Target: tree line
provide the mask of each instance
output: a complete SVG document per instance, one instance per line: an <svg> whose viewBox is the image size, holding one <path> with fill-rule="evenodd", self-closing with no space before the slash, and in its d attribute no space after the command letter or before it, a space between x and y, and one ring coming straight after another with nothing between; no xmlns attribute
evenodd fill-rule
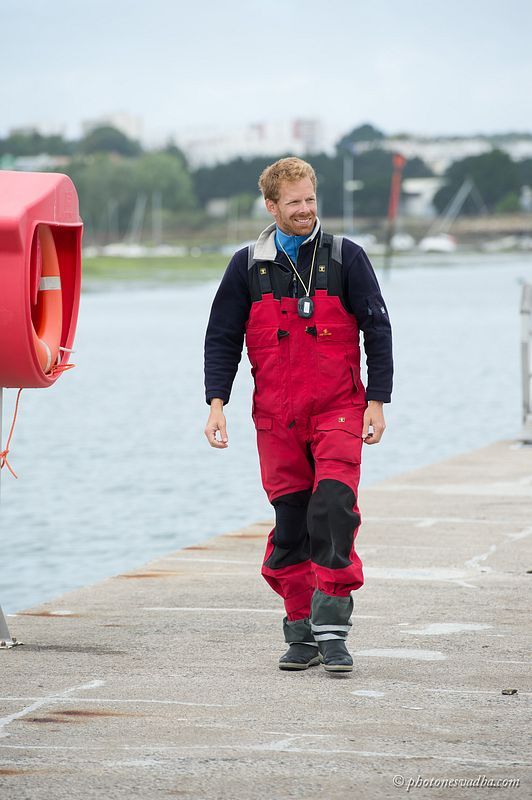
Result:
<svg viewBox="0 0 532 800"><path fill-rule="evenodd" d="M156 193L167 225L179 219L192 225L202 223L209 200L229 199L229 209L238 209L239 216L250 216L258 193L257 180L260 173L272 160L271 156L233 159L229 162L192 169L181 150L172 143L156 151L144 151L140 144L112 127L99 127L76 141L68 141L59 136L44 136L37 132L18 132L0 140L0 157L4 166L8 157L40 155L63 156L67 158L61 169L72 177L77 187L83 216L94 230L109 230L119 237L126 232L139 197L152 198ZM324 217L341 217L343 205L344 160L347 154L352 161L354 178L362 183L355 197L357 217L384 217L387 211L392 165L392 154L378 146L385 134L365 124L354 129L337 143L336 153L308 156L318 176L320 213ZM487 211L501 213L518 211L521 186L532 186L532 158L514 162L503 150L494 148L491 152L458 160L449 166L444 176L445 184L434 197L434 205L438 211L443 210L468 176L472 178L478 191L477 200L468 199L462 213L478 213L478 194ZM412 158L405 164L404 177L429 177L434 174L420 158ZM361 152L356 149L360 141L373 141L372 149Z"/></svg>

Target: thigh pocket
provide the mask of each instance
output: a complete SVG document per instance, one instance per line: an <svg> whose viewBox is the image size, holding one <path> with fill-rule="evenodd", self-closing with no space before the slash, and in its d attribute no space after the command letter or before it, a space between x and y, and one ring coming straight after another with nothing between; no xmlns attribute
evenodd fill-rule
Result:
<svg viewBox="0 0 532 800"><path fill-rule="evenodd" d="M255 424L257 436L257 442L259 449L259 454L261 457L266 456L266 458L270 459L273 445L272 439L273 419L259 415L254 415L253 419Z"/></svg>
<svg viewBox="0 0 532 800"><path fill-rule="evenodd" d="M331 459L349 462L355 464L360 464L361 460L362 438L362 431L363 421L362 416L347 413L343 414L340 412L335 414L320 415L315 422L314 431L314 458L319 459Z"/></svg>
<svg viewBox="0 0 532 800"><path fill-rule="evenodd" d="M255 425L257 432L262 431L271 431L273 426L273 422L272 418L257 415L253 417Z"/></svg>

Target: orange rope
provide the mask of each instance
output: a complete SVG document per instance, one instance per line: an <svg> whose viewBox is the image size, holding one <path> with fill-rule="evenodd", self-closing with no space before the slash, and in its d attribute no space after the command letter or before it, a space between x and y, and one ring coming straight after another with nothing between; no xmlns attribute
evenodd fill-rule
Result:
<svg viewBox="0 0 532 800"><path fill-rule="evenodd" d="M16 401L13 419L7 441L6 446L4 450L0 452L0 469L6 466L14 477L18 478L8 461L7 456L9 452L9 448L14 429L15 423L17 418L19 402L20 396L23 389L22 388L18 390Z"/></svg>
<svg viewBox="0 0 532 800"><path fill-rule="evenodd" d="M16 478L18 478L8 461L7 456L9 452L10 445L17 417L20 397L22 390L24 389L20 388L17 395L15 406L14 414L5 449L0 452L0 470L6 466L11 473ZM54 376L73 368L76 364L61 364L53 367L51 371L47 374L50 376Z"/></svg>

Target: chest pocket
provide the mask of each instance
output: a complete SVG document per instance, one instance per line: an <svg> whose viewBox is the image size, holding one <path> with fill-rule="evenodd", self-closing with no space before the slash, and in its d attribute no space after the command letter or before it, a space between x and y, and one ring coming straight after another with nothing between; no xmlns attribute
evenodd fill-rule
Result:
<svg viewBox="0 0 532 800"><path fill-rule="evenodd" d="M251 371L254 382L253 407L255 414L263 413L272 414L274 410L280 408L281 400L281 379L279 338L278 328L273 326L257 327L251 326L246 332L246 342L248 357L251 364Z"/></svg>
<svg viewBox="0 0 532 800"><path fill-rule="evenodd" d="M317 342L321 345L329 345L340 344L354 347L358 347L358 340L357 335L351 324L334 323L330 325L316 325L316 336Z"/></svg>
<svg viewBox="0 0 532 800"><path fill-rule="evenodd" d="M268 348L277 348L279 344L278 327L267 327L249 327L246 333L246 344L248 353Z"/></svg>

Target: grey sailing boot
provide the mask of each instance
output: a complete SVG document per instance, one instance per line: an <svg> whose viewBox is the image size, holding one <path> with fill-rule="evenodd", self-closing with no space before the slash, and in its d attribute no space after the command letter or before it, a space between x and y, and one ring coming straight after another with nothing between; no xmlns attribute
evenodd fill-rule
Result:
<svg viewBox="0 0 532 800"><path fill-rule="evenodd" d="M328 595L319 590L315 590L312 598L311 613L311 631L319 647L320 659L326 671L331 672L350 672L353 668L353 660L346 648L345 641L352 623L350 619L354 604L351 596L343 597Z"/></svg>
<svg viewBox="0 0 532 800"><path fill-rule="evenodd" d="M324 641L319 643L319 647L320 659L323 664L326 671L335 672L350 672L353 668L353 660L346 647L345 641L338 639Z"/></svg>
<svg viewBox="0 0 532 800"><path fill-rule="evenodd" d="M285 617L283 621L283 625L285 640L289 645L287 652L279 659L279 668L283 670L305 670L314 665L320 664L320 658L318 652L318 645L313 639L310 626L310 622L308 618L294 621L290 621Z"/></svg>

